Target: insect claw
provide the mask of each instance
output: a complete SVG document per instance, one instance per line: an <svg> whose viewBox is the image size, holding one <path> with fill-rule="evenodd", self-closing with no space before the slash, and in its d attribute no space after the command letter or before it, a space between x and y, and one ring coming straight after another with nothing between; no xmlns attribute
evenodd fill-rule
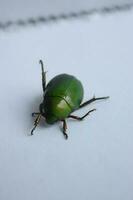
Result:
<svg viewBox="0 0 133 200"><path fill-rule="evenodd" d="M64 132L65 139L68 139L68 135L65 133Z"/></svg>
<svg viewBox="0 0 133 200"><path fill-rule="evenodd" d="M32 136L35 129L36 129L36 125L34 124L35 125L33 129L31 130L31 134Z"/></svg>
<svg viewBox="0 0 133 200"><path fill-rule="evenodd" d="M34 127L31 132L31 137L33 135Z"/></svg>

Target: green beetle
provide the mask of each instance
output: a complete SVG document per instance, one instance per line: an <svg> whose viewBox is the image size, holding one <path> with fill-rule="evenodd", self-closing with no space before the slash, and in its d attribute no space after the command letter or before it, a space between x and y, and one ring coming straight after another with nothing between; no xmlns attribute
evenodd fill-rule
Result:
<svg viewBox="0 0 133 200"><path fill-rule="evenodd" d="M71 113L78 109L79 109L97 100L100 100L109 98L108 96L106 97L95 98L95 97L83 103L82 103L84 91L81 82L75 77L71 75L66 74L62 74L55 76L46 86L46 72L44 72L44 69L42 60L40 60L40 62L42 70L42 78L43 98L43 102L41 103L39 108L40 112L35 113L32 113L32 116L37 116L37 117L34 122L34 126L31 132L31 135L33 135L33 132L39 123L42 116L43 117L45 118L48 124L52 124L58 121L62 121L63 123L63 134L67 140L68 136L66 132L67 126L66 122L66 118L72 118L78 120L82 120L92 112L96 110L96 109L89 110L84 116L80 117L73 115L71 115Z"/></svg>

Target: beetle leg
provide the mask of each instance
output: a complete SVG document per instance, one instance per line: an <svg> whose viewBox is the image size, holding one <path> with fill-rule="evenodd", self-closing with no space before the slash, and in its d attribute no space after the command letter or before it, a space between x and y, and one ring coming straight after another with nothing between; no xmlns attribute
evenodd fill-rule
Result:
<svg viewBox="0 0 133 200"><path fill-rule="evenodd" d="M32 115L33 118L35 115L39 115L41 113L35 112L33 112Z"/></svg>
<svg viewBox="0 0 133 200"><path fill-rule="evenodd" d="M63 133L66 139L68 139L68 136L66 132L67 126L66 120L62 120L63 124Z"/></svg>
<svg viewBox="0 0 133 200"><path fill-rule="evenodd" d="M38 62L41 64L42 74L42 83L43 93L45 91L46 85L46 71L45 73L44 68L43 61L41 60Z"/></svg>
<svg viewBox="0 0 133 200"><path fill-rule="evenodd" d="M73 115L69 115L68 118L72 118L80 121L82 120L92 112L96 110L97 109L93 109L89 111L86 113L86 114L81 117L80 117Z"/></svg>
<svg viewBox="0 0 133 200"><path fill-rule="evenodd" d="M36 128L39 123L41 118L41 114L39 114L35 120L34 122L34 126L31 132L31 135L33 135L33 132Z"/></svg>
<svg viewBox="0 0 133 200"><path fill-rule="evenodd" d="M109 97L110 96L104 97L95 98L95 95L93 98L83 103L78 107L81 108L95 101L99 100L108 99Z"/></svg>

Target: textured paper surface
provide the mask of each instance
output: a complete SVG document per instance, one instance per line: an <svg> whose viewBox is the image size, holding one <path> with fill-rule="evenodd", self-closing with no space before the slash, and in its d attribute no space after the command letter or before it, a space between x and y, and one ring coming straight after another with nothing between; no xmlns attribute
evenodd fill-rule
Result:
<svg viewBox="0 0 133 200"><path fill-rule="evenodd" d="M36 18L42 16L47 17L52 15L53 16L57 16L61 14L65 14L68 15L72 13L72 12L76 12L77 13L81 11L87 11L95 9L99 10L102 8L111 8L115 6L121 7L121 6L133 4L133 0L83 0L22 0L24 1L18 0L0 0L0 22L14 21L17 20L27 20L30 18Z"/></svg>
<svg viewBox="0 0 133 200"><path fill-rule="evenodd" d="M49 24L35 28L27 28L23 30L6 32L1 31L0 36L0 141L0 200L45 200L82 200L126 200L133 200L133 161L132 157L133 147L133 59L132 53L133 51L132 39L133 33L133 12L126 12L126 13L104 16L95 16L89 20L63 21L56 24ZM33 120L30 114L34 111L38 111L38 105L42 99L41 78L41 70L38 61L40 58L44 60L46 68L48 81L57 74L65 72L76 76L82 81L85 91L84 101L90 98L95 94L97 96L110 95L110 100L96 103L81 110L75 114L81 116L90 109L97 108L96 112L82 122L76 122L72 120L68 120L68 132L69 138L67 142L63 136L61 130L62 124L58 123L52 126L46 126L43 120L37 128L33 137L28 136L33 125Z"/></svg>

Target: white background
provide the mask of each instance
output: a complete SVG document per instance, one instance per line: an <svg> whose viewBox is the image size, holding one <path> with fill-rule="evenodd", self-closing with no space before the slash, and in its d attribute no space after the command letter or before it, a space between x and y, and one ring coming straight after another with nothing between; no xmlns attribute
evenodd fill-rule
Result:
<svg viewBox="0 0 133 200"><path fill-rule="evenodd" d="M133 47L132 39L133 31L132 25L133 19L133 12L128 12L119 14L104 16L93 16L90 21L89 19L70 21L63 21L56 24L49 24L35 28L27 28L15 31L0 32L0 137L0 200L27 200L31 199L48 200L89 200L133 200L133 161L132 157L133 147L133 57L132 55ZM102 102L98 102L75 113L80 116L84 114L88 109L97 108L96 112L82 122L76 122L72 120L68 120L68 129L69 139L66 141L62 135L60 122L52 126L47 126L43 120L37 128L33 137L29 136L30 131L33 126L33 120L30 113L38 110L38 106L42 98L41 79L40 66L38 62L40 58L43 59L46 65L47 75L47 80L60 73L66 73L73 74L81 80L84 86L85 92L84 100L91 98L94 94L97 96L110 95L110 99Z"/></svg>

